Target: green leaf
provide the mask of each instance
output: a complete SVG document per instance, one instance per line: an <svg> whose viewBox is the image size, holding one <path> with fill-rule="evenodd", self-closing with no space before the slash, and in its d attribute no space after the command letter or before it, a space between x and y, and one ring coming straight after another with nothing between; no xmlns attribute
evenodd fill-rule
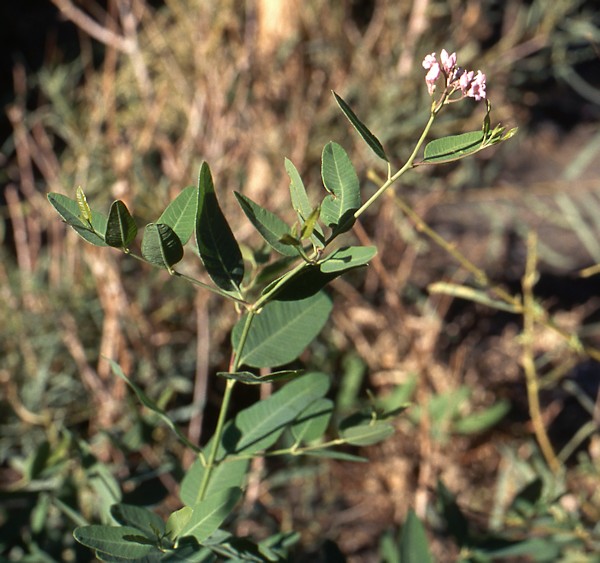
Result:
<svg viewBox="0 0 600 563"><path fill-rule="evenodd" d="M118 527L99 525L91 525L76 528L73 533L76 540L81 544L105 554L119 557L126 560L138 560L151 554L158 551L156 547L152 544L150 539L140 535L140 531L136 528L125 526Z"/></svg>
<svg viewBox="0 0 600 563"><path fill-rule="evenodd" d="M319 333L326 322L332 309L332 302L325 293L321 292L311 297L297 301L274 301L267 304L260 314L256 315L253 320L243 350L238 350L241 336L246 319L246 315L239 320L232 332L232 345L239 354L239 365L244 364L253 367L267 367L283 365L296 359Z"/></svg>
<svg viewBox="0 0 600 563"><path fill-rule="evenodd" d="M428 543L424 528L412 509L410 509L405 522L402 528L402 532L399 544L400 560L403 563L432 563L433 560L428 547Z"/></svg>
<svg viewBox="0 0 600 563"><path fill-rule="evenodd" d="M135 384L132 380L125 375L118 363L112 360L108 359L113 373L125 381L130 388L134 391L141 403L156 414L177 436L182 443L196 452L200 452L201 451L199 447L191 442L186 437L164 411L157 406L145 393L142 389Z"/></svg>
<svg viewBox="0 0 600 563"><path fill-rule="evenodd" d="M156 222L162 224L166 224L175 232L184 246L188 242L194 230L198 202L197 189L195 186L188 186L181 191L167 207Z"/></svg>
<svg viewBox="0 0 600 563"><path fill-rule="evenodd" d="M350 107L337 93L333 91L333 94L339 106L343 112L362 138L378 157L389 163L389 160L380 141L375 136L359 119Z"/></svg>
<svg viewBox="0 0 600 563"><path fill-rule="evenodd" d="M340 451L329 449L323 449L321 450L314 450L301 453L303 456L307 456L321 458L340 460L340 461L359 462L363 463L369 461L366 457L359 456Z"/></svg>
<svg viewBox="0 0 600 563"><path fill-rule="evenodd" d="M92 217L91 210L84 192L82 188L78 187L76 191L76 199L78 207L80 212L80 216L84 222L91 223Z"/></svg>
<svg viewBox="0 0 600 563"><path fill-rule="evenodd" d="M142 242L141 249L142 255L147 261L156 266L169 269L183 258L183 247L180 240L172 229L168 225L151 223L146 226Z"/></svg>
<svg viewBox="0 0 600 563"><path fill-rule="evenodd" d="M173 540L179 537L182 531L191 519L193 512L192 508L188 506L185 506L180 509L170 514L167 520L165 530L168 536Z"/></svg>
<svg viewBox="0 0 600 563"><path fill-rule="evenodd" d="M114 519L120 524L124 526L129 526L135 528L140 531L148 538L159 537L165 532L165 523L158 515L142 507L120 503L111 506L110 512Z"/></svg>
<svg viewBox="0 0 600 563"><path fill-rule="evenodd" d="M217 559L213 552L207 547L200 546L195 538L188 536L179 540L176 549L164 553L160 559L160 563L215 563Z"/></svg>
<svg viewBox="0 0 600 563"><path fill-rule="evenodd" d="M212 178L208 164L203 162L200 169L198 183L198 198L196 220L196 239L201 258L208 273L218 287L227 291L237 291L243 279L244 273L244 263L240 249L225 217L222 212L217 199Z"/></svg>
<svg viewBox="0 0 600 563"><path fill-rule="evenodd" d="M250 454L263 450L275 443L287 425L311 404L324 396L329 388L330 382L327 375L318 372L304 375L290 382L267 399L254 404L238 413L233 423L228 425L224 431L222 444L225 452Z"/></svg>
<svg viewBox="0 0 600 563"><path fill-rule="evenodd" d="M372 246L363 246L359 247L348 247L339 249L332 253L330 256L320 263L320 270L324 273L342 273L360 266L366 265L377 253L376 247Z"/></svg>
<svg viewBox="0 0 600 563"><path fill-rule="evenodd" d="M208 538L223 522L231 512L241 497L242 491L238 488L227 488L205 498L205 499L194 506L191 518L181 531L181 536L192 536L196 538L199 543Z"/></svg>
<svg viewBox="0 0 600 563"><path fill-rule="evenodd" d="M249 459L238 459L236 460L226 460L218 464L212 470L206 494L210 495L227 488L237 487L241 488L244 484L246 479L249 463ZM198 501L198 493L200 489L206 468L198 458L187 471L182 481L180 491L180 497L183 503L188 506L194 506ZM210 447L210 441L207 447Z"/></svg>
<svg viewBox="0 0 600 563"><path fill-rule="evenodd" d="M510 401L503 400L496 403L490 407L481 411L465 416L458 420L453 425L453 430L458 433L467 434L482 432L495 425L507 414L510 409Z"/></svg>
<svg viewBox="0 0 600 563"><path fill-rule="evenodd" d="M340 437L344 439L348 444L359 446L368 446L383 441L394 433L394 427L390 424L383 422L373 422L369 424L363 424L346 428L340 431Z"/></svg>
<svg viewBox="0 0 600 563"><path fill-rule="evenodd" d="M457 160L479 151L482 147L484 140L484 132L480 130L456 135L449 136L429 142L424 149L424 158L423 163L443 163Z"/></svg>
<svg viewBox="0 0 600 563"><path fill-rule="evenodd" d="M311 442L320 438L326 431L334 409L334 404L330 399L322 398L312 403L298 415L291 428L292 434L297 442Z"/></svg>
<svg viewBox="0 0 600 563"><path fill-rule="evenodd" d="M51 204L66 223L74 229L78 235L88 242L97 246L107 246L101 234L106 231L107 217L99 212L91 210L91 226L79 217L80 213L80 209L77 201L58 193L49 193L47 197Z"/></svg>
<svg viewBox="0 0 600 563"><path fill-rule="evenodd" d="M119 248L127 248L135 238L138 230L134 220L123 201L118 200L113 202L110 209L104 238L107 245Z"/></svg>
<svg viewBox="0 0 600 563"><path fill-rule="evenodd" d="M263 238L272 248L281 254L287 256L298 256L297 251L291 246L285 244L280 241L282 237L290 234L290 229L286 223L270 211L257 204L241 193L235 192L235 195L242 209L247 217Z"/></svg>
<svg viewBox="0 0 600 563"><path fill-rule="evenodd" d="M451 493L440 479L438 479L437 486L437 501L439 505L439 509L446 523L448 531L455 539L459 547L471 544L469 529L469 522L456 501L455 496Z"/></svg>
<svg viewBox="0 0 600 563"><path fill-rule="evenodd" d="M303 370L279 370L281 371L272 372L263 376L258 375L248 371L228 372L217 372L217 375L228 379L232 379L247 384L260 384L278 381L284 381L303 374Z"/></svg>
<svg viewBox="0 0 600 563"><path fill-rule="evenodd" d="M358 178L351 162L345 150L335 142L330 142L323 148L322 159L322 177L324 185L330 195L325 197L321 205L321 217L328 226L334 229L338 227L337 234L349 229L353 223L353 214L360 206L360 190Z"/></svg>

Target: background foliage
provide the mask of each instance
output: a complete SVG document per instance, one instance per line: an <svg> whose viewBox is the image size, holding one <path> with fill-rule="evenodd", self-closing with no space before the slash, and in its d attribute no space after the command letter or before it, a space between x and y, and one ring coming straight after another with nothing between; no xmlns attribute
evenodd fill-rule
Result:
<svg viewBox="0 0 600 563"><path fill-rule="evenodd" d="M395 162L405 158L426 119L430 101L423 81L422 56L443 47L458 51L461 64L486 71L495 118L521 131L512 142L476 158L407 175L399 192L427 222L484 270L493 282L517 290L525 268L525 232L539 231L538 294L561 325L590 345L598 344L596 279L579 277L578 270L600 261L598 238L598 42L600 21L593 2L452 1L291 2L276 26L277 11L264 12L266 3L169 1L160 4L138 1L81 2L72 13L70 1L52 0L69 17L91 16L113 34L100 43L83 24L78 57L67 61L50 48L42 68L33 74L17 59L12 70L14 92L6 109L12 132L2 144L2 241L0 267L0 373L2 392L0 551L11 560L86 560L70 534L80 515L92 520L123 491L124 501L164 502L172 510L174 486L183 472L181 448L111 373L106 357L117 360L155 402L170 412L193 441L210 434L223 383L212 375L226 369L229 313L210 297L118 255L84 245L56 219L44 196L49 190L70 194L80 184L98 208L122 198L143 222L151 222L183 187L193 183L201 161L209 161L221 203L240 241L258 242L235 202L234 189L275 211L287 202L286 156L295 163L309 189L318 187L321 150L332 139L345 147L359 171L363 191L373 190L367 173L377 162L352 133L329 94L337 90L378 136ZM359 451L370 458L369 470L341 462L256 465L237 529L263 537L279 527L302 530L299 554L325 553L331 538L351 560L393 559L409 507L425 522L436 561L483 554L482 537L544 537L549 550L539 558L584 557L598 547L598 364L569 348L550 331L537 330L533 342L545 420L557 451L564 451L559 474L548 473L532 438L520 361L520 318L426 290L433 281L464 282L464 271L414 226L391 199L368 214L352 232L362 244L375 244L380 251L367 272L335 281L333 322L302 363L337 374L333 394L341 411L357 405L367 388L378 399L415 401L392 441ZM481 118L474 104L462 104L435 124L438 136L478 128ZM257 399L259 391L235 398L239 409ZM460 530L446 525L461 507Z"/></svg>

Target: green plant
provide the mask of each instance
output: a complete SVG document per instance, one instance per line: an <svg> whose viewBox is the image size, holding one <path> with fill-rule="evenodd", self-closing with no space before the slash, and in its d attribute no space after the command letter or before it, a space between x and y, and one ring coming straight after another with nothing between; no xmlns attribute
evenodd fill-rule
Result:
<svg viewBox="0 0 600 563"><path fill-rule="evenodd" d="M430 54L423 65L429 70L426 81L431 95L442 79L442 92L432 103L429 119L408 160L393 174L391 161L382 145L341 97L334 93L338 105L372 151L387 164L387 178L363 204L358 176L345 150L335 142L329 142L322 151L322 180L327 194L315 206L293 164L286 160L292 205L298 220L291 226L240 192L235 195L246 216L278 258L261 266L256 254L246 260L219 205L209 165L201 164L197 186L185 188L169 205L155 222L146 225L138 254L132 250L138 227L125 204L117 199L106 215L91 208L81 187L73 199L53 192L47 197L64 221L90 244L113 247L230 301L240 314L232 330L229 369L217 374L227 380L214 435L203 447L190 442L164 410L111 360L112 372L127 383L143 405L155 414L197 458L182 480L180 494L183 507L171 513L166 522L148 509L117 502L105 517L108 524L79 526L74 532L77 541L95 550L98 558L109 561L128 559L205 561L220 556L248 560L279 560L294 540L294 534L277 535L257 544L221 530L241 497L251 458L258 456L308 455L346 459L361 459L335 448L346 445L363 446L379 443L395 431L389 419L403 409L401 404L382 409L375 404L368 412L356 412L339 422L335 439L325 439L334 405L327 397L330 376L318 372L304 373L288 367L318 335L331 313L332 302L323 289L336 277L366 265L377 251L371 246L337 246L337 239L407 171L419 165L436 164L458 160L511 137L515 132L490 126L490 103L486 101L487 110L481 130L434 140L425 145L423 160L416 161L437 115L444 107L466 97L485 99L485 76L457 68L455 55L442 51L440 63ZM287 381L278 391L227 419L233 390L238 383L250 385ZM184 247L194 234L201 261L213 284L206 284L174 268L184 258ZM273 448L285 433L288 437L284 446ZM413 525L418 541L422 545L422 530Z"/></svg>

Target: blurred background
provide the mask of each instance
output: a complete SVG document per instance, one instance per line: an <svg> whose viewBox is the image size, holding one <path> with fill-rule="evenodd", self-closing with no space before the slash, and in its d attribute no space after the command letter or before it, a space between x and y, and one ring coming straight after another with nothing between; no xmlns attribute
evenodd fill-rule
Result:
<svg viewBox="0 0 600 563"><path fill-rule="evenodd" d="M30 0L1 3L0 230L0 555L11 561L89 561L90 554L76 546L70 532L82 517L93 521L111 500L110 487L121 487L126 502L177 509L177 484L192 459L112 375L106 358L113 359L197 441L210 436L223 385L213 375L227 364L229 331L236 314L212 297L111 250L93 248L66 229L45 198L49 191L70 195L82 185L93 208L107 209L114 198L124 200L141 226L156 219L181 188L194 183L201 161L209 162L221 202L239 241L257 247L259 240L235 204L232 191L239 190L291 221L284 156L296 165L315 200L320 192L320 158L323 145L333 139L349 151L367 195L375 190L368 172L385 173L337 108L330 91L339 93L382 142L397 167L408 157L427 119L431 101L424 83L423 56L443 48L457 52L459 65L486 72L493 122L520 129L515 139L464 161L405 174L395 193L498 285L519 293L527 252L524 238L533 229L539 236L537 296L563 329L592 347L599 344L597 277L581 277L580 270L600 262L600 12L593 0L340 0L222 0ZM469 274L442 249L420 233L391 197L368 212L349 237L380 248L368 270L335 282L332 291L336 305L332 321L301 362L333 374L340 413L367 404L366 393L414 402L390 441L359 451L370 459L368 466L338 462L278 461L255 467L251 496L234 526L259 539L278 529L301 531L297 553L308 561L325 556L331 539L350 561L386 561L410 506L425 521L437 561L456 561L461 546L443 521L438 482L441 478L476 532L502 531L516 538L539 536L556 549L550 556L592 557L600 535L598 365L548 329L536 331L535 348L544 419L562 464L559 476L548 473L533 439L520 356L520 317L427 290L433 281L469 282ZM432 137L479 129L485 108L470 99L445 110L435 124ZM536 480L544 485L520 521L513 512L515 494ZM259 398L254 388L236 398L237 409ZM204 276L193 256L182 265L191 275Z"/></svg>

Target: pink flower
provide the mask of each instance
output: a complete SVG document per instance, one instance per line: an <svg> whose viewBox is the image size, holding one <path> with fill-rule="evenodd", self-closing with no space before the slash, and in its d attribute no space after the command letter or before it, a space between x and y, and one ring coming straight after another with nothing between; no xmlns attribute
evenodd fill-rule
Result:
<svg viewBox="0 0 600 563"><path fill-rule="evenodd" d="M442 49L440 56L442 67L444 71L448 78L452 77L456 65L457 59L455 52L449 55L445 49Z"/></svg>
<svg viewBox="0 0 600 563"><path fill-rule="evenodd" d="M459 79L459 86L464 96L466 96L474 77L474 71L463 71Z"/></svg>
<svg viewBox="0 0 600 563"><path fill-rule="evenodd" d="M477 74L470 84L470 87L466 94L469 97L473 97L477 101L486 98L486 75L479 70L478 69Z"/></svg>
<svg viewBox="0 0 600 563"><path fill-rule="evenodd" d="M433 65L437 65L436 53L431 53L425 57L422 63L422 66L426 69L430 69Z"/></svg>
<svg viewBox="0 0 600 563"><path fill-rule="evenodd" d="M436 62L431 65L431 66L426 76L426 82L430 96L435 90L435 83L438 79L441 73L439 64Z"/></svg>

